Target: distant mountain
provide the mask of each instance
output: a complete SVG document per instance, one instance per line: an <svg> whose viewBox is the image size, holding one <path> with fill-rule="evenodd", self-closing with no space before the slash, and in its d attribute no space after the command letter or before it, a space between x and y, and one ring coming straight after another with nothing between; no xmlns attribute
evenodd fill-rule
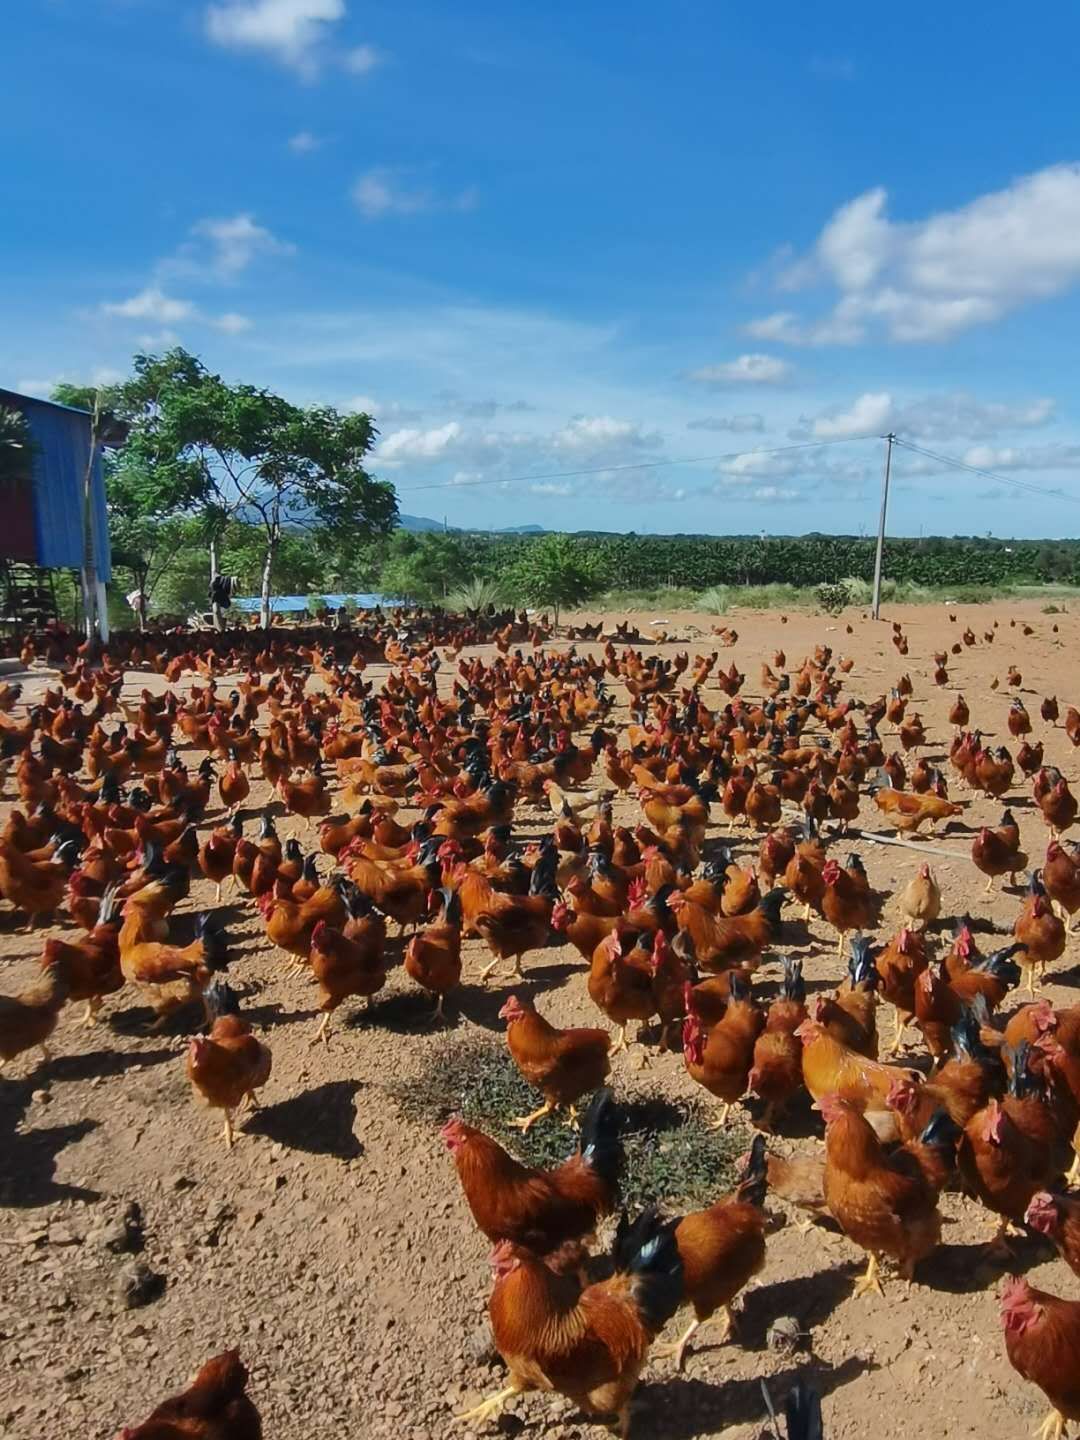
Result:
<svg viewBox="0 0 1080 1440"><path fill-rule="evenodd" d="M399 514L398 521L400 528L413 533L433 532L443 530L443 524L429 518L404 514Z"/></svg>
<svg viewBox="0 0 1080 1440"><path fill-rule="evenodd" d="M424 517L405 514L400 514L398 523L401 529L414 533L436 532L444 529L443 523ZM492 533L531 535L547 533L544 527L534 524L506 528L489 532ZM461 527L451 525L450 530L459 530Z"/></svg>

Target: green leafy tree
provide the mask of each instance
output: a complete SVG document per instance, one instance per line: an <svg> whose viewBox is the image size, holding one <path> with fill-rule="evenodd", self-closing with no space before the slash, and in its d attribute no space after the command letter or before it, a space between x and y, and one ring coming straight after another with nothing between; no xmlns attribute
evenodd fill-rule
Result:
<svg viewBox="0 0 1080 1440"><path fill-rule="evenodd" d="M259 584L263 625L268 625L275 568L287 533L304 530L359 543L392 527L398 510L392 486L369 477L362 464L376 433L368 415L343 416L329 407L300 408L269 392L249 385L229 385L183 349L173 349L161 357L136 356L134 378L125 388L125 401L138 417L135 428L136 454L165 492L200 520L208 549L211 587L220 572L221 545L230 524L238 519L261 528L263 547ZM220 611L215 604L215 622L220 626Z"/></svg>
<svg viewBox="0 0 1080 1440"><path fill-rule="evenodd" d="M434 604L473 577L467 546L459 535L439 532L412 533L398 529L390 537L386 557L379 575L379 589L390 596Z"/></svg>
<svg viewBox="0 0 1080 1440"><path fill-rule="evenodd" d="M510 570L505 581L509 593L521 596L529 605L553 609L556 627L559 622L560 612L564 607L578 605L600 588L601 578L586 549L578 546L568 535L549 534L530 543Z"/></svg>

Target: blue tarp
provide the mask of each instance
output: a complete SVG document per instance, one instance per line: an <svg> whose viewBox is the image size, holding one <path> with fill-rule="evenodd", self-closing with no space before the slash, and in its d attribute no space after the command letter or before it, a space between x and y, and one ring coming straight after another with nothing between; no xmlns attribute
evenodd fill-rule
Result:
<svg viewBox="0 0 1080 1440"><path fill-rule="evenodd" d="M308 596L272 596L270 602L272 613L299 613L318 608L340 609L346 607L370 610L378 607L391 608L402 606L402 601L374 593L353 594L319 594ZM259 597L234 598L232 603L235 608L248 613L257 613L262 606Z"/></svg>
<svg viewBox="0 0 1080 1440"><path fill-rule="evenodd" d="M83 486L90 445L90 417L87 412L0 389L0 405L22 411L36 445L32 463L36 561L42 567L81 569L83 561L82 504ZM111 559L101 457L100 452L94 466L92 520L98 577L106 583L111 577ZM3 537L0 533L0 554L4 553Z"/></svg>

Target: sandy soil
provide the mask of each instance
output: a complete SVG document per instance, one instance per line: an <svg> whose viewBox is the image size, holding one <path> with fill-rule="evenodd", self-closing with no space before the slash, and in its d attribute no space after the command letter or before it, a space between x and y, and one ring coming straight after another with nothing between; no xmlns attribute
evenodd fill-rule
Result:
<svg viewBox="0 0 1080 1440"><path fill-rule="evenodd" d="M128 992L111 998L96 1028L77 1028L75 1007L61 1017L50 1065L20 1056L0 1080L0 1354L0 1438L13 1440L72 1434L107 1438L181 1384L205 1358L230 1344L240 1346L270 1440L307 1440L312 1434L447 1436L451 1411L501 1383L486 1351L487 1245L472 1224L438 1135L403 1120L385 1088L415 1073L447 1040L423 1026L427 1001L401 998L411 984L398 968L369 1016L358 1001L340 1011L331 1048L310 1047L316 1024L311 981L287 978L246 903L227 908L238 956L229 979L253 990L247 1008L273 1050L274 1071L259 1114L231 1155L216 1140L217 1122L194 1104L183 1070L184 1028L147 1038L147 1013ZM640 1390L635 1432L640 1437L758 1436L763 1433L762 1376L780 1401L797 1369L810 1367L821 1385L829 1440L920 1434L1006 1440L1030 1429L1046 1410L1042 1396L1019 1380L1005 1361L994 1294L1002 1269L984 1258L988 1218L955 1196L944 1197L945 1242L910 1292L893 1280L884 1300L851 1298L862 1255L837 1231L801 1232L775 1200L766 1269L744 1300L739 1337L720 1348L705 1334L681 1377L654 1362ZM1076 699L1078 620L1017 603L952 609L896 608L911 644L905 660L889 644L890 628L853 611L839 618L733 614L739 642L720 658L747 671L746 693L756 694L759 662L782 646L792 667L818 642L855 659L848 693L872 700L907 669L936 754L950 738L945 713L960 688L982 730L1008 744L1006 668L1017 663L1036 734L1072 781L1080 770L1064 732L1038 720L1040 696ZM1021 903L1016 892L987 896L968 858L971 827L997 820L1002 806L978 800L937 844L945 917L965 910L1007 932ZM576 951L552 948L525 962L546 1013L557 1023L597 1023ZM486 950L470 941L456 1024L496 1032L504 988L474 983ZM518 1402L502 1429L573 1437L593 1433L563 1402L542 1396ZM131 1205L141 1211L145 1263L165 1284L160 1298L130 1309L124 1296L133 1263L118 1222ZM42 938L14 934L10 913L0 918L0 989L12 993L31 980ZM642 1074L623 1055L617 1063L616 1088L693 1094L679 1056L661 1056ZM1045 1247L1023 1244L1014 1263L1055 1293L1080 1297L1080 1283ZM875 888L894 893L921 858L903 850L858 843ZM710 617L668 613L666 653L709 650ZM809 982L838 979L832 934L816 924L802 950ZM1024 786L1009 796L1031 856L1042 858L1048 833ZM794 1357L769 1350L764 1335L777 1316L797 1318L808 1350ZM969 621L980 642L952 660L946 689L933 685L931 652L956 640ZM1046 993L1056 1005L1076 1000L1075 947L1050 975ZM817 1137L779 1139L780 1149L813 1150ZM213 888L200 881L188 907L207 908ZM790 924L784 944L793 949L806 932ZM864 803L863 821L879 829L877 810ZM757 848L737 834L739 857ZM723 703L713 683L704 698ZM998 621L993 645L981 638ZM895 902L884 924L896 929Z"/></svg>

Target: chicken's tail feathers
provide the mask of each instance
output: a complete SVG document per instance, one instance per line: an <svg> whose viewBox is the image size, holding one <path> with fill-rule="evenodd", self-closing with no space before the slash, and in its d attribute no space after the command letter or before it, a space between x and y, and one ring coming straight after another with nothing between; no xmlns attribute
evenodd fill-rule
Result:
<svg viewBox="0 0 1080 1440"><path fill-rule="evenodd" d="M735 1195L739 1201L761 1208L764 1204L768 1183L767 1155L765 1136L759 1132L754 1138L743 1169Z"/></svg>
<svg viewBox="0 0 1080 1440"><path fill-rule="evenodd" d="M603 1180L612 1187L616 1186L623 1159L622 1145L619 1134L619 1119L612 1090L605 1086L598 1090L591 1101L581 1121L580 1155Z"/></svg>
<svg viewBox="0 0 1080 1440"><path fill-rule="evenodd" d="M823 1440L823 1431L820 1396L816 1388L800 1376L796 1381L785 1402L785 1414L787 1425L787 1440Z"/></svg>
<svg viewBox="0 0 1080 1440"><path fill-rule="evenodd" d="M678 1220L665 1218L653 1207L649 1207L631 1223L625 1213L620 1217L613 1254L616 1271L629 1277L633 1296L643 1324L653 1335L658 1334L685 1298L683 1270L675 1235Z"/></svg>
<svg viewBox="0 0 1080 1440"><path fill-rule="evenodd" d="M228 954L229 938L222 923L213 912L197 913L195 920L196 933L203 943L205 958L208 967L212 969L224 969L228 962Z"/></svg>
<svg viewBox="0 0 1080 1440"><path fill-rule="evenodd" d="M238 1016L241 1012L240 998L235 990L220 976L216 976L203 990L203 999L208 1019L211 1023L215 1020L227 1015Z"/></svg>

